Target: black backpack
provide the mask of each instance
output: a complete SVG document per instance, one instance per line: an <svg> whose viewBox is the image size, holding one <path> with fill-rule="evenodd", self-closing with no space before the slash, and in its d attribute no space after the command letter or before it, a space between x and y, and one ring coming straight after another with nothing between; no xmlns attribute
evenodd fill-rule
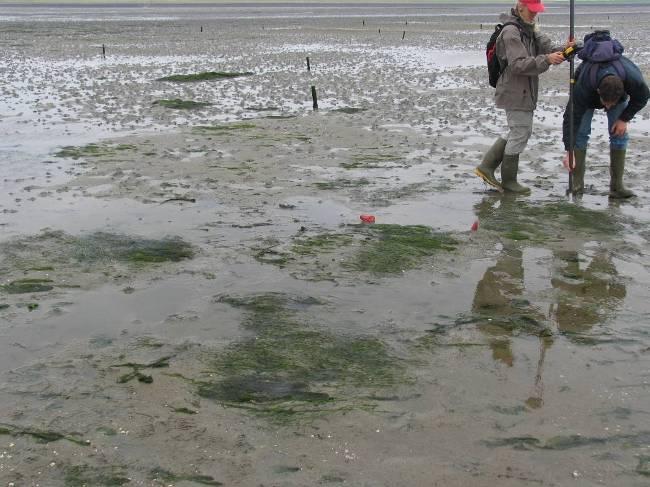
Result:
<svg viewBox="0 0 650 487"><path fill-rule="evenodd" d="M584 46L578 53L578 57L583 60L580 68L579 79L586 77L587 84L593 89L597 88L597 80L598 74L601 69L605 69L610 74L616 75L624 81L626 78L626 73L623 65L620 59L624 50L624 48L618 40L611 38L609 30L598 30L589 34L584 37Z"/></svg>
<svg viewBox="0 0 650 487"><path fill-rule="evenodd" d="M496 53L496 42L504 27L508 25L513 25L517 27L521 33L521 28L517 22L506 22L502 24L497 24L486 46L486 54L489 79L489 83L491 87L496 87L499 78L506 66L502 67Z"/></svg>

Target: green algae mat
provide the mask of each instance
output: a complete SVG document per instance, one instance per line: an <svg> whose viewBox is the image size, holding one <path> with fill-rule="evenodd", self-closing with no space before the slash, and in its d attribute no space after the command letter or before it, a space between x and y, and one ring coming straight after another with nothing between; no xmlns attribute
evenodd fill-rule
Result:
<svg viewBox="0 0 650 487"><path fill-rule="evenodd" d="M317 280L335 278L344 275L353 276L362 273L380 276L398 275L405 271L417 268L427 260L433 258L440 253L451 252L457 248L458 242L451 234L435 232L429 227L420 225L409 225L379 224L367 225L348 225L342 233L327 232L310 235L297 234L289 244L284 246L277 242L263 242L255 251L254 256L259 261L291 269L295 267L300 268L306 278ZM332 254L336 254L336 258L332 261Z"/></svg>
<svg viewBox="0 0 650 487"><path fill-rule="evenodd" d="M19 238L0 243L0 270L5 276L24 275L17 279L9 280L0 286L0 292L11 294L43 293L54 289L76 287L75 282L71 283L70 274L89 276L92 272L96 280L105 280L115 265L121 265L135 271L141 270L147 266L192 259L196 251L193 246L177 237L158 239L152 239L102 232L78 236L71 235L58 231L47 231L38 235Z"/></svg>
<svg viewBox="0 0 650 487"><path fill-rule="evenodd" d="M235 342L222 351L207 354L204 359L212 380L196 379L192 381L199 396L217 401L227 406L241 408L275 421L298 420L317 415L356 408L371 408L372 404L360 398L359 391L380 390L403 382L405 378L404 364L390 352L389 348L378 338L358 336L338 336L300 318L300 311L324 304L310 297L287 295L279 292L247 296L218 296L217 301L240 309L244 312L242 325L252 336Z"/></svg>

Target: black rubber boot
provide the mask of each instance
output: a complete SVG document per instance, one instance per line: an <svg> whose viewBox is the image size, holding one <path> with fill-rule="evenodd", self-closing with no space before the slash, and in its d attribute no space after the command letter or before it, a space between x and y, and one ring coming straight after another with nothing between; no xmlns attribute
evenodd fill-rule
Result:
<svg viewBox="0 0 650 487"><path fill-rule="evenodd" d="M610 149L610 185L609 198L616 199L622 199L637 196L631 191L624 187L623 180L626 151L625 149Z"/></svg>
<svg viewBox="0 0 650 487"><path fill-rule="evenodd" d="M586 155L586 149L574 149L574 162L575 166L573 170L572 177L572 194L582 194L584 191L584 178L586 166L585 167Z"/></svg>
<svg viewBox="0 0 650 487"><path fill-rule="evenodd" d="M497 179L495 178L494 171L498 168L502 161L507 140L500 138L498 138L486 153L480 165L475 168L474 173L487 183L495 188L499 191L503 192L503 188Z"/></svg>
<svg viewBox="0 0 650 487"><path fill-rule="evenodd" d="M519 154L514 155L504 155L501 168L502 184L504 191L520 194L530 194L530 189L522 185L517 182L517 177L519 161Z"/></svg>

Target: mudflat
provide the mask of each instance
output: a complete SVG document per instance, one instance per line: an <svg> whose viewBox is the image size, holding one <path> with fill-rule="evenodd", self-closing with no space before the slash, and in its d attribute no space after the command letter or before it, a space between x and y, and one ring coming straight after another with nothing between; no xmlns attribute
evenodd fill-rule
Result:
<svg viewBox="0 0 650 487"><path fill-rule="evenodd" d="M568 175L562 167L561 119L568 96L568 64L543 74L534 133L521 159L519 181L533 188L530 197L514 197L493 192L471 172L505 124L504 113L494 109L482 50L504 5L220 5L156 5L146 2L128 6L3 5L0 15L0 180L0 481L10 486L155 485L305 486L310 485L403 486L647 485L650 469L649 190L650 113L646 107L632 122L625 181L638 197L622 202L608 201L609 157L605 115L596 114L587 160L586 193L578 199L566 195ZM650 53L647 48L648 5L579 5L575 29L579 37L596 28L609 28L649 79ZM551 4L540 20L542 28L561 44L568 35L568 6Z"/></svg>

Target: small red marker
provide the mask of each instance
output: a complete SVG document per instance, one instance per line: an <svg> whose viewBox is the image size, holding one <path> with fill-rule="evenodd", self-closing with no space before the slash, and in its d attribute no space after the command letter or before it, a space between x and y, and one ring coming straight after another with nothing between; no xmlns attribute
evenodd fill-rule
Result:
<svg viewBox="0 0 650 487"><path fill-rule="evenodd" d="M367 214L363 214L361 215L360 216L360 220L365 223L375 223L375 216Z"/></svg>
<svg viewBox="0 0 650 487"><path fill-rule="evenodd" d="M478 230L479 226L479 221L477 220L472 224L471 229L471 231L474 232Z"/></svg>

